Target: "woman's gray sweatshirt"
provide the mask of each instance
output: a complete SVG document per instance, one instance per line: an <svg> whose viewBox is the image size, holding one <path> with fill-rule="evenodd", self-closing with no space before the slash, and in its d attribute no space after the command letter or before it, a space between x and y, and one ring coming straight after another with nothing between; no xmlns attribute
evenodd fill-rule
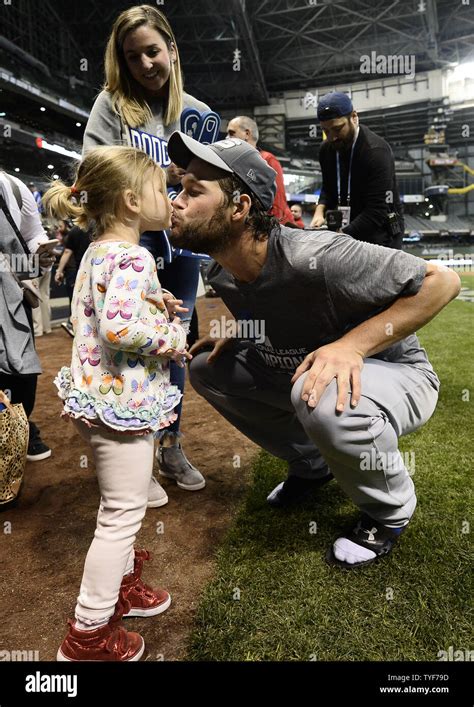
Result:
<svg viewBox="0 0 474 707"><path fill-rule="evenodd" d="M167 148L168 139L173 132L180 129L180 120L165 126L163 125L162 104L161 100L149 101L149 105L153 115L152 120L140 128L130 128L121 118L114 109L110 92L103 90L98 96L92 108L85 130L83 142L83 155L93 147L101 145L129 145L142 150L154 158L160 166L165 167L170 164ZM209 106L184 92L183 97L183 109L190 107L195 108L202 113L210 110Z"/></svg>

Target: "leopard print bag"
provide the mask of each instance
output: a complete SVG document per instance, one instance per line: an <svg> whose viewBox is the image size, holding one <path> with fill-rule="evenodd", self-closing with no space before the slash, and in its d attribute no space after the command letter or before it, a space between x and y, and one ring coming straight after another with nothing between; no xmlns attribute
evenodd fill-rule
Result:
<svg viewBox="0 0 474 707"><path fill-rule="evenodd" d="M29 436L29 426L27 417L22 404L12 404L4 392L0 390L0 401L5 407L0 413L0 506L14 500L18 495L22 481L26 460Z"/></svg>

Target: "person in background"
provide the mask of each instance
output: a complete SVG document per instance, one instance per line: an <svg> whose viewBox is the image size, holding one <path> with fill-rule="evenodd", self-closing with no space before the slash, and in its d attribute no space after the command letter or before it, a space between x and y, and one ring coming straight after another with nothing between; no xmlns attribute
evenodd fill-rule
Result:
<svg viewBox="0 0 474 707"><path fill-rule="evenodd" d="M50 334L52 330L51 325L51 307L50 303L51 285L51 268L48 268L32 281L39 292L40 296L39 306L32 309L32 313L35 337L39 337L45 334ZM29 188L38 206L42 225L46 235L50 239L49 231L43 222L42 213L41 195L32 182L30 183ZM54 250L51 254L55 255ZM52 238L56 237L53 234Z"/></svg>
<svg viewBox="0 0 474 707"><path fill-rule="evenodd" d="M40 431L34 422L30 419L35 405L38 375L42 372L41 365L35 349L32 308L8 273L0 268L0 288L3 292L0 302L0 389L5 391L13 404L21 403L29 420L30 429L27 456L28 461L40 461L51 456L51 449L41 440ZM42 226L36 203L31 192L23 182L17 178L0 171L0 193L3 197L8 211L31 253L36 254L40 245L49 240ZM0 251L6 255L24 255L24 251L14 230L6 214L0 208ZM43 269L51 268L53 259L49 253L43 252L39 257L39 266ZM25 273L17 271L17 276L21 279L29 279Z"/></svg>
<svg viewBox="0 0 474 707"><path fill-rule="evenodd" d="M259 132L257 124L252 118L245 116L238 116L229 121L226 136L243 140L257 149L262 157L276 172L276 192L274 201L271 209L270 214L276 217L281 224L286 225L294 226L294 219L287 202L283 176L283 170L279 161L273 154L256 147L259 139Z"/></svg>
<svg viewBox="0 0 474 707"><path fill-rule="evenodd" d="M36 187L33 182L30 182L29 185L30 192L31 192L34 198L37 205L37 208L40 213L44 212L43 211L41 199L42 199L41 194Z"/></svg>
<svg viewBox="0 0 474 707"><path fill-rule="evenodd" d="M33 309L32 312L35 336L39 337L45 334L50 334L52 330L51 327L51 312L50 297L51 275L51 269L47 269L37 278L32 281L35 286L38 290L40 295L40 301L39 306Z"/></svg>
<svg viewBox="0 0 474 707"><path fill-rule="evenodd" d="M62 219L58 221L58 224L56 229L56 233L55 237L59 240L61 245L64 245L64 241L71 228L71 224L66 220Z"/></svg>
<svg viewBox="0 0 474 707"><path fill-rule="evenodd" d="M55 275L55 280L56 284L60 285L66 280L68 295L71 302L75 282L81 261L91 242L92 228L87 232L75 225L69 232L64 240L64 250L61 256ZM63 322L61 325L70 335L74 335L70 318L67 322Z"/></svg>
<svg viewBox="0 0 474 707"><path fill-rule="evenodd" d="M184 172L170 163L167 150L167 140L173 131L179 130L182 111L186 108L193 108L202 113L210 110L209 106L184 91L179 52L173 31L165 15L154 6L141 5L127 8L115 19L105 53L105 86L95 101L84 133L83 156L92 148L99 145L130 145L146 152L167 170L167 187L178 185ZM161 285L182 299L187 310L182 319L183 326L188 333L194 308L199 279L199 259L182 253L173 253L166 234L143 233L140 244L150 251L158 265ZM160 470L160 474L175 481L179 488L189 491L197 491L205 487L205 480L202 474L187 458L182 448L180 427L182 408L182 399L177 408L178 417L169 428L157 432L159 442L156 454ZM186 371L171 360L170 365L171 382L184 391Z"/></svg>
<svg viewBox="0 0 474 707"><path fill-rule="evenodd" d="M72 299L77 269L75 261L71 253L68 258L64 261L62 270L64 274L63 280L65 285L70 307L71 309ZM56 234L55 236L60 242L58 249L62 256L66 249L67 237L73 225L64 219L60 219L56 228ZM72 332L71 323L69 318L64 328L71 334ZM55 282L58 283L55 276Z"/></svg>
<svg viewBox="0 0 474 707"><path fill-rule="evenodd" d="M290 209L294 219L295 224L300 228L304 229L305 225L303 220L302 217L302 207L298 204L293 204Z"/></svg>
<svg viewBox="0 0 474 707"><path fill-rule="evenodd" d="M359 125L358 115L348 94L333 91L320 98L317 110L318 119L327 137L321 146L319 156L323 180L319 202L311 223L311 228L319 228L325 223L327 212L339 211L338 217L341 222L340 231L358 240L393 248L401 249L404 228L401 205L396 181L394 159L389 144L364 125ZM335 230L329 223L329 230Z"/></svg>

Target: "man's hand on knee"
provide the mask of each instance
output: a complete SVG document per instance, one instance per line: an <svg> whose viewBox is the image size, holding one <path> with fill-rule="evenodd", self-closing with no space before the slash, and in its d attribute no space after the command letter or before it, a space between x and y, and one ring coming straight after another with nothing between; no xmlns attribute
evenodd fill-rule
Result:
<svg viewBox="0 0 474 707"><path fill-rule="evenodd" d="M333 379L337 378L337 388L338 392L336 404L336 412L342 412L345 407L349 390L351 388L351 406L355 408L359 401L361 393L360 372L363 366L363 358L361 353L343 343L337 341L330 344L323 346L308 355L296 370L291 380L293 385L304 372L309 371L302 389L301 398L307 402L310 407L316 407L326 388Z"/></svg>
<svg viewBox="0 0 474 707"><path fill-rule="evenodd" d="M219 357L223 350L229 348L232 343L233 339L229 338L223 338L217 339L208 335L197 340L190 349L189 353L193 355L203 349L211 350L211 352L207 359L206 363L212 363Z"/></svg>

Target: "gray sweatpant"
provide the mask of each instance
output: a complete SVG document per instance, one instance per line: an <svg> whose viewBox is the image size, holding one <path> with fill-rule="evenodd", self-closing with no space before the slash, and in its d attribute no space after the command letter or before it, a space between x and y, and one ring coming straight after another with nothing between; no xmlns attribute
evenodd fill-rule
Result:
<svg viewBox="0 0 474 707"><path fill-rule="evenodd" d="M306 374L302 375L292 387L290 375L272 369L265 365L251 349L236 345L235 349L224 351L213 364L205 363L210 351L201 352L192 360L189 370L191 383L197 392L201 395L234 426L261 447L288 462L288 472L300 477L313 478L325 475L329 467L338 483L357 506L375 520L394 526L403 526L411 518L416 506L416 496L413 482L398 448L398 437L413 432L430 418L436 407L438 393L423 371L411 365L391 363L367 358L361 374L362 396L357 408L351 409L348 403L344 412L336 414L336 380L331 381L316 408L310 408L300 397Z"/></svg>

